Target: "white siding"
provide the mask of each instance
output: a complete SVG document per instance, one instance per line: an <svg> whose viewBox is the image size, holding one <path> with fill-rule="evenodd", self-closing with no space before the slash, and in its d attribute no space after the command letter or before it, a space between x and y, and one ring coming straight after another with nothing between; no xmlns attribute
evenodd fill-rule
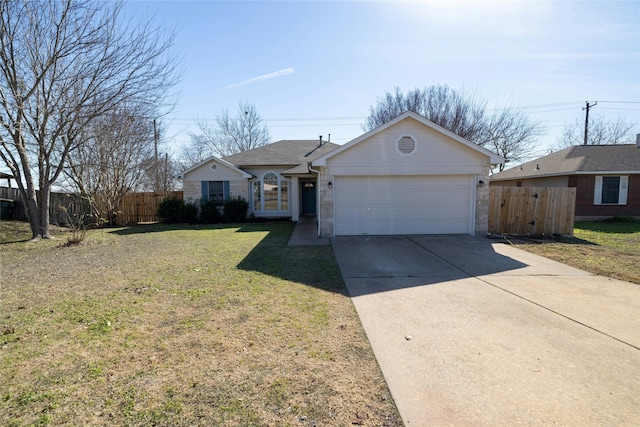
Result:
<svg viewBox="0 0 640 427"><path fill-rule="evenodd" d="M480 174L483 166L488 160L485 156L442 134L423 125L412 119L407 119L378 133L350 148L328 159L327 164L330 175L391 175ZM396 148L396 141L404 135L411 135L416 141L416 150L410 155L402 155Z"/></svg>
<svg viewBox="0 0 640 427"><path fill-rule="evenodd" d="M466 175L440 176L383 177L375 176L344 176L336 177L334 186L335 204L335 235L347 235L430 234L473 233L473 196L474 176Z"/></svg>

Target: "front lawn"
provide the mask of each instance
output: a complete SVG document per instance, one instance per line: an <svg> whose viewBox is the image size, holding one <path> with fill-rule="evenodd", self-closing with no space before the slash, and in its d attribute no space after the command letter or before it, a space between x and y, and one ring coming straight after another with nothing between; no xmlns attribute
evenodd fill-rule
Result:
<svg viewBox="0 0 640 427"><path fill-rule="evenodd" d="M273 426L277 425L308 426L398 426L402 424L351 301L347 295L331 247L286 247L293 225L284 223L173 227L162 225L90 231L82 245L64 246L68 232L57 231L58 240L29 243L27 224L0 221L0 254L2 266L0 287L0 419L3 425L56 425Z"/></svg>
<svg viewBox="0 0 640 427"><path fill-rule="evenodd" d="M556 240L540 241L516 244L520 248L596 274L628 281L640 284L640 221L604 221L600 222L576 222L573 237L565 237Z"/></svg>

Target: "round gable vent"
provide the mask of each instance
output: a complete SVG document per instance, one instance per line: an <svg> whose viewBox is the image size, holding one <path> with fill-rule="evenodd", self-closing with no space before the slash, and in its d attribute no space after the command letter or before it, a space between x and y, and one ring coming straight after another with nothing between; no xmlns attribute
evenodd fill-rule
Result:
<svg viewBox="0 0 640 427"><path fill-rule="evenodd" d="M216 170L218 169L218 165L216 163L212 163L211 165L211 169L215 171Z"/></svg>
<svg viewBox="0 0 640 427"><path fill-rule="evenodd" d="M416 149L416 143L415 139L411 136L405 135L398 139L396 143L396 148L398 152L402 155L406 155L407 156L412 154Z"/></svg>

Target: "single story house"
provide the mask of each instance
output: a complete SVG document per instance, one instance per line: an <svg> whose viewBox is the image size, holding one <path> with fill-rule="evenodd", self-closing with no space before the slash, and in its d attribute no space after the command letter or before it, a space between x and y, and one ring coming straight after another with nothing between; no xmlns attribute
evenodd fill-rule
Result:
<svg viewBox="0 0 640 427"><path fill-rule="evenodd" d="M490 179L490 186L547 187L576 187L575 220L599 220L619 216L626 216L640 218L640 137L637 144L613 145L586 145L570 147L493 175Z"/></svg>
<svg viewBox="0 0 640 427"><path fill-rule="evenodd" d="M317 216L318 236L358 235L431 234L485 234L488 229L488 177L491 165L504 163L504 159L412 112L407 112L343 145L313 141L280 141L223 158L212 157L190 168L183 175L185 200L215 197L222 199L232 196L241 196L249 202L250 214L259 217L288 218L297 222L302 215Z"/></svg>

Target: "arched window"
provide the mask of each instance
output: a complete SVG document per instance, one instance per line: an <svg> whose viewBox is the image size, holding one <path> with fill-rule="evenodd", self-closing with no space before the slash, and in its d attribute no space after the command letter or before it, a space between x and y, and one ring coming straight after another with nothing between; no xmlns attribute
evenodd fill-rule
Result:
<svg viewBox="0 0 640 427"><path fill-rule="evenodd" d="M254 181L252 189L253 197L253 211L259 211L271 212L280 211L289 211L289 181L274 172L268 172L263 175L261 180Z"/></svg>

